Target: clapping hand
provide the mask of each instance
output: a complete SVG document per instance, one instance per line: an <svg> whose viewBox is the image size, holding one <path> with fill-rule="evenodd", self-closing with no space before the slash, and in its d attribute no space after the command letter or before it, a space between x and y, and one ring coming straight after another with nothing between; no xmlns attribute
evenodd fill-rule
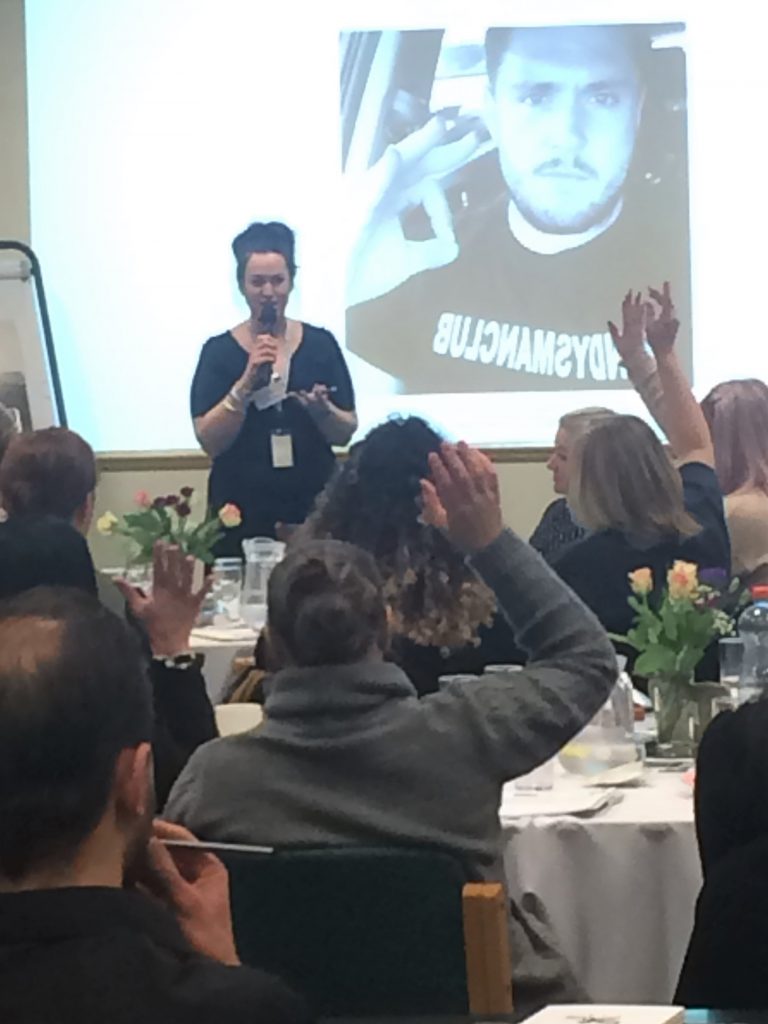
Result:
<svg viewBox="0 0 768 1024"><path fill-rule="evenodd" d="M153 655L160 657L173 656L188 651L190 633L199 615L202 604L212 584L210 577L197 592L193 588L194 558L186 555L176 546L158 540L153 549L153 578L152 591L149 596L123 579L114 580L125 598L131 613L146 629Z"/></svg>
<svg viewBox="0 0 768 1024"><path fill-rule="evenodd" d="M657 359L672 351L679 327L671 295L669 282L665 282L661 292L656 289L649 288L649 295L652 301L645 304L645 324L648 341Z"/></svg>
<svg viewBox="0 0 768 1024"><path fill-rule="evenodd" d="M633 293L630 289L625 296L622 305L622 332L612 321L608 321L608 328L615 346L624 363L630 361L637 352L643 350L645 340L646 328L647 304L644 300L641 292Z"/></svg>
<svg viewBox="0 0 768 1024"><path fill-rule="evenodd" d="M164 840L178 840L188 843L195 843L195 836L182 826L156 820L146 857L137 880L143 890L160 901L172 911L190 945L200 953L228 965L238 965L239 961L234 940L230 905L228 872L219 859L209 852L188 847L166 847Z"/></svg>
<svg viewBox="0 0 768 1024"><path fill-rule="evenodd" d="M443 443L439 453L430 453L429 460L431 479L421 481L424 521L445 532L456 546L470 553L479 551L491 544L501 533L503 528L497 475L492 463L485 455L462 442L457 445Z"/></svg>

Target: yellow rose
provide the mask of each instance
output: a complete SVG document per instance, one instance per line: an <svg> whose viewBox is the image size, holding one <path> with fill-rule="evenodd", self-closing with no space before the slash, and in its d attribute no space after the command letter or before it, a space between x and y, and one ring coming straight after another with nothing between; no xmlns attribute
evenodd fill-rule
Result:
<svg viewBox="0 0 768 1024"><path fill-rule="evenodd" d="M110 535L114 532L114 528L118 525L119 521L117 517L112 513L108 511L98 518L96 526L99 532L104 535Z"/></svg>
<svg viewBox="0 0 768 1024"><path fill-rule="evenodd" d="M238 507L232 503L228 503L221 508L218 514L220 521L225 528L235 528L241 525L242 521L242 516Z"/></svg>
<svg viewBox="0 0 768 1024"><path fill-rule="evenodd" d="M631 589L634 594L640 596L649 594L653 589L653 576L650 567L640 568L629 574L629 580Z"/></svg>
<svg viewBox="0 0 768 1024"><path fill-rule="evenodd" d="M667 575L669 595L672 600L692 599L698 595L699 585L696 564L676 560Z"/></svg>

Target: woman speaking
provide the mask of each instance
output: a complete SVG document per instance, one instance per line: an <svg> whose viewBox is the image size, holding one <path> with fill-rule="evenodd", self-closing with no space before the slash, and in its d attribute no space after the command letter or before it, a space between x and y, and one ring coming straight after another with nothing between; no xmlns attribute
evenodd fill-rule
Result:
<svg viewBox="0 0 768 1024"><path fill-rule="evenodd" d="M338 343L328 330L286 318L285 311L296 274L294 233L283 223L254 223L234 239L232 246L236 261L238 286L250 310L248 320L205 342L192 383L191 410L197 440L213 460L209 484L209 502L214 511L231 502L240 508L243 519L240 529L228 530L219 550L220 555L239 555L242 538L275 535L276 523L301 524L332 472L335 463L332 445L347 445L357 427L352 382Z"/></svg>

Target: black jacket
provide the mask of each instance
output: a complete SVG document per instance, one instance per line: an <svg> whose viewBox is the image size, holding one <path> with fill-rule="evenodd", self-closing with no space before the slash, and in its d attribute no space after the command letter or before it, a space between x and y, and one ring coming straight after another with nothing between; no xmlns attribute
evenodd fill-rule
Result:
<svg viewBox="0 0 768 1024"><path fill-rule="evenodd" d="M228 967L199 955L189 946L172 915L139 893L109 888L75 888L0 895L0 1021L17 1024L242 1024L304 1024L310 1018L302 1000L277 980L248 967Z"/></svg>
<svg viewBox="0 0 768 1024"><path fill-rule="evenodd" d="M697 904L694 928L675 997L675 1003L688 1007L716 1009L765 1010L768 1006L768 898L768 836L733 849L711 866Z"/></svg>
<svg viewBox="0 0 768 1024"><path fill-rule="evenodd" d="M696 797L696 826L703 872L706 878L717 863L732 852L759 839L768 839L768 700L762 700L718 715L706 730L700 745L697 762Z"/></svg>
<svg viewBox="0 0 768 1024"><path fill-rule="evenodd" d="M98 597L97 577L85 538L68 523L54 518L20 518L0 523L0 598L10 598L34 587L73 587ZM176 778L195 749L217 735L213 712L200 669L194 666L182 670L169 668L152 661L149 673L152 685L155 716L154 754L157 804L161 809ZM140 625L133 621L149 661L151 653Z"/></svg>

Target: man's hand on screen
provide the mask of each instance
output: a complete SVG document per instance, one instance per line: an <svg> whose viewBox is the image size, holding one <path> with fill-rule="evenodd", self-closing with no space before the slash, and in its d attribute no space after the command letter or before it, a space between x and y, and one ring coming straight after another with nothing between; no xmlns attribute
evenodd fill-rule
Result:
<svg viewBox="0 0 768 1024"><path fill-rule="evenodd" d="M379 161L349 186L351 208L347 220L354 237L351 241L350 271L347 288L347 305L352 306L385 294L420 272L450 264L458 255L458 244L454 233L452 217L441 183L442 179L460 169L477 154L486 136L478 118L467 119L465 126L470 129L455 140L456 126L438 114L424 126L395 145L390 146ZM400 220L403 211L420 205L424 207L435 237L425 241L411 241L405 237Z"/></svg>

